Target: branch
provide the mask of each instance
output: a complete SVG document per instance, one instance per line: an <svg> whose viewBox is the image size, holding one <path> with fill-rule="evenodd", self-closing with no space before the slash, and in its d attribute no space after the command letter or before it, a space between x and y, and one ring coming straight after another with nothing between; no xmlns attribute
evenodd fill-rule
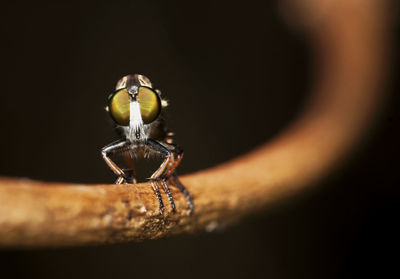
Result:
<svg viewBox="0 0 400 279"><path fill-rule="evenodd" d="M0 180L0 246L59 246L131 241L159 238L167 235L218 229L264 209L270 204L310 186L332 171L357 145L370 127L384 101L382 87L387 67L385 54L388 46L387 29L387 2L370 0L310 1L289 1L291 7L297 7L297 21L302 23L313 43L317 54L317 77L312 98L303 114L275 139L244 156L211 169L188 175L181 178L193 197L196 212L190 217L184 196L177 190L171 189L176 199L177 212L173 214L167 201L165 213L161 213L150 184L146 183L135 185L83 185L39 182L23 179L10 179L4 178Z"/></svg>

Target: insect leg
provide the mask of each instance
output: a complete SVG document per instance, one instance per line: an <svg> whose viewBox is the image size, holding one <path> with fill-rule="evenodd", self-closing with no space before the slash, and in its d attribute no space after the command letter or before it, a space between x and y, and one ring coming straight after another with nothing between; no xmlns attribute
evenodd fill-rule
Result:
<svg viewBox="0 0 400 279"><path fill-rule="evenodd" d="M178 147L177 145L172 145L172 144L170 145L174 148L171 151L173 155L172 158L171 162L169 164L164 176L167 178L168 178L173 174L180 163L183 157L183 150Z"/></svg>
<svg viewBox="0 0 400 279"><path fill-rule="evenodd" d="M160 210L163 214L164 208L164 203L163 203L161 195L157 181L150 181L154 192L157 198L159 204Z"/></svg>
<svg viewBox="0 0 400 279"><path fill-rule="evenodd" d="M118 176L116 183L119 184L125 183L127 179L127 177L124 171L115 164L109 157L109 155L116 153L122 152L128 150L130 147L130 142L127 140L121 140L114 142L102 148L101 153L103 158L112 171Z"/></svg>
<svg viewBox="0 0 400 279"><path fill-rule="evenodd" d="M174 145L174 157L173 155L174 160L171 163L165 176L168 177L172 177L172 178L175 183L174 183L184 195L187 201L187 203L190 209L190 210L191 215L194 211L194 206L191 197L189 193L185 187L180 181L176 172L175 171L178 166L180 163L183 157L183 150L176 145Z"/></svg>
<svg viewBox="0 0 400 279"><path fill-rule="evenodd" d="M119 176L115 182L114 184L124 184L126 180L125 179L123 176Z"/></svg>
<svg viewBox="0 0 400 279"><path fill-rule="evenodd" d="M184 195L186 199L190 210L190 214L192 214L194 211L194 205L192 201L191 197L185 186L181 183L176 173L177 172L174 172L171 177L174 180L175 184Z"/></svg>
<svg viewBox="0 0 400 279"><path fill-rule="evenodd" d="M174 200L172 194L166 181L166 179L161 179L161 181L163 185L165 191L167 195L172 208L172 211L175 212L176 210L176 208Z"/></svg>
<svg viewBox="0 0 400 279"><path fill-rule="evenodd" d="M170 176L175 183L178 188L184 195L186 199L191 212L191 214L194 210L194 206L191 198L189 193L182 183L179 180L175 172L176 168L180 163L183 157L183 152L177 145L171 144L164 145L156 141L152 140L147 140L153 149L161 153L165 154L166 158L161 165L157 171L152 175L151 179L156 179L160 178L162 179L165 190L169 198L172 208L174 208L175 204L169 190L168 185L166 182Z"/></svg>
<svg viewBox="0 0 400 279"><path fill-rule="evenodd" d="M171 177L173 179L174 183L184 195L187 201L187 203L190 209L190 210L192 214L194 210L194 206L191 197L189 193L185 187L180 181L175 171L178 166L180 163L183 157L183 150L178 146L174 144L169 144L174 148L172 149L171 147L171 151L173 154L172 159L170 163L164 176L167 178Z"/></svg>
<svg viewBox="0 0 400 279"><path fill-rule="evenodd" d="M162 184L167 195L173 211L177 210L176 209L175 203L172 195L170 191L169 187L167 183L167 178L163 175L165 172L169 164L172 157L172 152L166 147L160 143L154 140L150 139L148 139L146 144L152 149L157 152L160 153L166 157L158 169L151 175L150 180L155 183L157 183L157 181L161 181Z"/></svg>
<svg viewBox="0 0 400 279"><path fill-rule="evenodd" d="M151 139L147 139L147 143L148 147L149 147L158 153L160 153L165 156L164 160L160 166L151 176L151 180L156 180L160 178L165 172L171 159L172 155L172 153L168 148L157 141Z"/></svg>

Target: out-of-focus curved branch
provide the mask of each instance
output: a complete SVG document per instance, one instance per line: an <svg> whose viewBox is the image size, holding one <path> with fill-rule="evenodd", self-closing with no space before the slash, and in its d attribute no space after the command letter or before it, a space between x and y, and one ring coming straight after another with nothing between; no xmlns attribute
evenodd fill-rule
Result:
<svg viewBox="0 0 400 279"><path fill-rule="evenodd" d="M383 82L387 74L388 22L388 2L368 0L363 1L353 0L325 1L309 0L285 2L296 11L296 17L310 36L316 51L316 80L312 99L302 116L277 137L251 153L211 169L184 176L182 181L192 193L196 210L190 217L185 200L178 190L172 189L177 205L177 213L172 213L168 205L165 214L160 213L157 201L150 185L145 183L137 185L79 185L37 182L28 180L4 178L0 180L0 246L55 246L113 242L158 238L166 235L203 230L212 230L238 220L265 207L272 202L306 188L333 170L338 163L355 148L376 118L378 111L384 100Z"/></svg>

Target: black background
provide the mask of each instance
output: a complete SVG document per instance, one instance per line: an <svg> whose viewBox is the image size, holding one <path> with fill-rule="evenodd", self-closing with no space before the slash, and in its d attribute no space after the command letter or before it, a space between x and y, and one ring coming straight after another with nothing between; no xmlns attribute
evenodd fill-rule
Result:
<svg viewBox="0 0 400 279"><path fill-rule="evenodd" d="M111 183L115 178L100 157L99 149L117 138L104 108L107 97L120 77L129 73L143 73L152 80L170 102L168 122L186 153L179 173L187 173L210 167L246 152L276 135L301 112L311 86L313 65L312 49L303 35L290 29L281 19L275 1L234 3L175 1L98 1L90 4L14 2L3 5L0 11L1 137L0 175L54 181L85 183ZM223 232L179 237L154 241L93 247L53 249L0 251L1 278L92 278L127 277L218 278L357 278L372 274L379 277L398 272L398 221L399 201L397 161L400 156L399 99L393 95L373 133L359 144L363 146L341 172L337 172L313 189ZM388 91L396 92L398 67L393 58L392 78ZM396 25L392 31L395 36L397 29Z"/></svg>

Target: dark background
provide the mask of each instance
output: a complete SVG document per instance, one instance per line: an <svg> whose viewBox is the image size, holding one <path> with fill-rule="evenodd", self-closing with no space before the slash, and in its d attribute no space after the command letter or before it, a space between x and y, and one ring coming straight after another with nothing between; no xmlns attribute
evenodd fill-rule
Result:
<svg viewBox="0 0 400 279"><path fill-rule="evenodd" d="M100 148L117 138L105 109L106 99L118 79L127 73L143 73L152 80L170 102L169 125L176 133L177 142L186 150L180 173L187 173L210 167L244 153L276 135L301 112L312 82L313 59L312 50L303 34L291 30L280 18L276 1L234 3L175 1L98 1L94 4L32 3L28 1L3 4L0 10L1 128L0 175L54 181L89 183L111 183L115 178L100 157ZM399 173L397 169L400 138L399 99L393 95L373 133L359 144L364 147L342 168L309 192L303 193L257 216L250 217L241 224L218 233L183 236L154 241L93 247L34 250L0 250L0 278L121 278L160 277L185 278L359 278L371 275L384 278L399 270L398 251ZM398 69L394 53L391 82L388 89L396 93ZM398 24L392 32L397 34Z"/></svg>

